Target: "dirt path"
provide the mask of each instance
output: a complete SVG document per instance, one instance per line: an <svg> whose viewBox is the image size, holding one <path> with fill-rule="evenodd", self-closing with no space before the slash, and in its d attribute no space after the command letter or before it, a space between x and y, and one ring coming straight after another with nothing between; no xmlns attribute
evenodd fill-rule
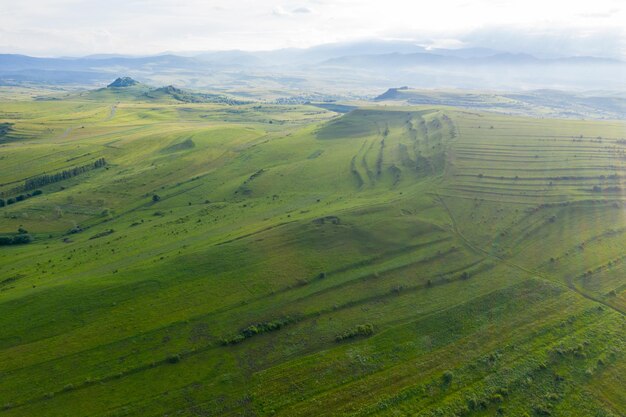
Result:
<svg viewBox="0 0 626 417"><path fill-rule="evenodd" d="M590 300L601 304L615 311L624 316L626 315L626 312L623 311L607 303L596 297L582 291L570 283L565 283L557 279L551 279L536 271L515 263L502 257L477 246L470 242L460 231L457 226L457 222L448 206L438 193L433 193L437 198L447 213L451 221L453 233L461 239L467 247L474 251L495 259L500 261L509 266L527 273L531 275L560 285L579 294L583 297Z"/></svg>
<svg viewBox="0 0 626 417"><path fill-rule="evenodd" d="M104 121L108 121L112 120L116 113L117 107L120 103L119 102L111 106L109 115L107 117Z"/></svg>

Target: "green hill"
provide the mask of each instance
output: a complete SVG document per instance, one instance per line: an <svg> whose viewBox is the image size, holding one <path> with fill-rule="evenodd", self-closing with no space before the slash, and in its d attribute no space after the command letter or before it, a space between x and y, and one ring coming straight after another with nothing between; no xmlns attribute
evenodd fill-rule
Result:
<svg viewBox="0 0 626 417"><path fill-rule="evenodd" d="M144 85L134 85L51 102L10 101L2 104L0 123L10 123L12 139L0 151L0 192L3 200L28 179L60 173L104 159L106 164L39 187L40 193L0 208L0 236L18 236L18 228L32 236L33 242L1 246L0 261L0 416L237 416L408 415L431 416L625 416L626 286L623 249L626 230L624 183L625 122L544 119L506 116L440 106L364 106L343 115L308 105L230 104L145 100Z"/></svg>
<svg viewBox="0 0 626 417"><path fill-rule="evenodd" d="M117 79L105 88L87 91L76 94L65 100L82 101L86 100L93 101L114 103L119 102L138 102L168 104L193 103L209 103L233 105L240 105L250 103L247 101L221 94L203 93L180 89L171 85L163 87L156 88L140 83L133 79L128 77L125 77Z"/></svg>
<svg viewBox="0 0 626 417"><path fill-rule="evenodd" d="M124 88L134 86L139 84L139 82L131 78L131 77L126 76L124 77L120 77L115 80L106 87L109 88Z"/></svg>

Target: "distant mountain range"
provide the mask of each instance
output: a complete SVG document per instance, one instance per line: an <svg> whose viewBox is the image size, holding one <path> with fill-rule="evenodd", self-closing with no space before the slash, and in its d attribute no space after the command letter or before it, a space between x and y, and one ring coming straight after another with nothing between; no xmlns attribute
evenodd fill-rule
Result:
<svg viewBox="0 0 626 417"><path fill-rule="evenodd" d="M376 89L384 85L406 83L417 85L413 80L418 77L420 87L483 87L525 88L527 83L539 83L533 87L552 86L555 81L580 88L598 88L624 84L624 61L593 57L567 57L544 59L525 54L516 54L484 48L444 49L427 49L409 42L389 41L368 41L367 42L328 44L305 49L286 49L259 52L233 51L203 52L134 57L110 54L71 58L40 58L11 54L0 54L0 84L43 83L92 86L99 85L120 74L129 74L143 81L156 80L197 87L228 88L243 88L265 84L278 88L308 89L312 86L332 87L330 84L369 87Z"/></svg>

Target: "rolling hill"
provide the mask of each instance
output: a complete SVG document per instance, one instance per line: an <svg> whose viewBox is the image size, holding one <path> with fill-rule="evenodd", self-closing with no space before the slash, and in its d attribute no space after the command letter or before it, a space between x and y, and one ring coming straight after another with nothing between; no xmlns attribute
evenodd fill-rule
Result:
<svg viewBox="0 0 626 417"><path fill-rule="evenodd" d="M331 106L199 102L161 99L163 94L196 94L168 87L157 90L140 85L91 91L52 101L5 100L0 108L0 122L10 127L10 141L0 143L0 237L10 238L0 252L0 416L322 416L327 415L510 416L625 416L626 373L625 186L626 125L623 120L590 121L508 115L438 104L351 103L336 114ZM13 244L11 238L31 236L33 242Z"/></svg>

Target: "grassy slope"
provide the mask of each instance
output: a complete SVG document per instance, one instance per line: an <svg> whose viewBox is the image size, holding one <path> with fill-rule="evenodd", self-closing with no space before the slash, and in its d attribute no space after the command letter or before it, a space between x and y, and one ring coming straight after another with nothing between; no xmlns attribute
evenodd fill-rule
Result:
<svg viewBox="0 0 626 417"><path fill-rule="evenodd" d="M525 415L624 415L624 320L626 288L622 270L625 223L622 191L592 192L593 186L614 187L622 183L624 123L543 120L505 117L443 108L364 108L339 118L317 107L149 103L118 96L102 97L77 96L61 102L3 102L0 120L14 123L13 139L0 146L0 191L30 176L77 166L105 156L110 166L43 188L43 195L0 209L0 232L9 233L22 226L37 236L34 244L2 248L0 255L0 396L6 416L121 415ZM253 323L287 321L283 327L225 347L222 343ZM374 335L336 342L334 337L361 324L373 324ZM85 231L66 235L76 223Z"/></svg>

